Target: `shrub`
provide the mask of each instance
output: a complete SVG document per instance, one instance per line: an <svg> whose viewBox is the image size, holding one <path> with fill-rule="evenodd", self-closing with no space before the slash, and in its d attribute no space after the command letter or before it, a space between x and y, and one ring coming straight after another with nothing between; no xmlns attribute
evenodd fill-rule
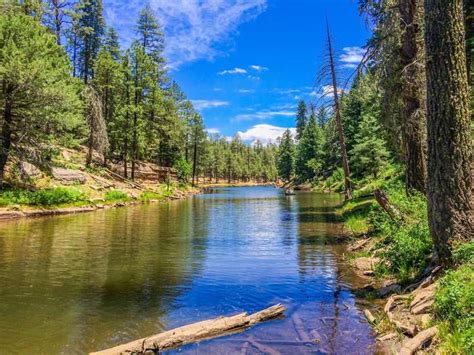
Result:
<svg viewBox="0 0 474 355"><path fill-rule="evenodd" d="M109 190L111 191L107 191L104 197L105 201L111 202L112 201L122 201L127 200L129 199L128 195L124 192L117 190Z"/></svg>
<svg viewBox="0 0 474 355"><path fill-rule="evenodd" d="M386 249L382 253L383 258L388 262L388 271L398 277L401 282L407 282L416 277L424 270L427 265L432 249L432 242L427 223L403 225L393 232L393 234L387 236L388 240L388 244Z"/></svg>
<svg viewBox="0 0 474 355"><path fill-rule="evenodd" d="M465 265L457 270L449 271L441 280L435 297L434 312L435 318L441 322L441 332L440 334L442 342L441 348L445 353L460 354L467 354L474 349L474 271L471 265Z"/></svg>
<svg viewBox="0 0 474 355"><path fill-rule="evenodd" d="M184 158L180 158L175 162L174 166L177 171L177 177L179 182L184 184L187 183L192 173L192 167Z"/></svg>

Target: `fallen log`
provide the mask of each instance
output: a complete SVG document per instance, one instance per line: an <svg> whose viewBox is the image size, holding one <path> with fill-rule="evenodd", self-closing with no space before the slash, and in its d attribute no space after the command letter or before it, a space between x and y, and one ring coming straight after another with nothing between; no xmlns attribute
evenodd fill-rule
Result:
<svg viewBox="0 0 474 355"><path fill-rule="evenodd" d="M283 315L286 309L282 304L278 304L253 314L242 313L234 316L217 318L187 325L171 330L134 341L108 349L92 353L90 355L137 354L144 354L147 352L160 352L176 348L188 344L202 340L223 336L242 331L258 323L276 318Z"/></svg>
<svg viewBox="0 0 474 355"><path fill-rule="evenodd" d="M377 202L384 211L394 220L403 221L405 218L402 213L391 204L388 198L387 194L379 189L374 190L374 196Z"/></svg>

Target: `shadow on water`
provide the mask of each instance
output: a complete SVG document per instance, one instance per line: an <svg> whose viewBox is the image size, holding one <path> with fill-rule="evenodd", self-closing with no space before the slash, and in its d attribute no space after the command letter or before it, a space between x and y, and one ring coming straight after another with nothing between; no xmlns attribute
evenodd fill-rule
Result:
<svg viewBox="0 0 474 355"><path fill-rule="evenodd" d="M354 274L341 266L342 247L332 242L342 232L332 209L341 202L341 196L334 194L299 193L287 198L282 191L269 187L247 187L242 188L219 188L190 200L156 205L139 206L80 215L20 221L0 225L0 353L82 353L111 346L195 321L246 311L253 312L279 302L288 306L287 318L263 324L243 333L184 347L178 352L191 353L369 353L374 340L349 288L358 282Z"/></svg>

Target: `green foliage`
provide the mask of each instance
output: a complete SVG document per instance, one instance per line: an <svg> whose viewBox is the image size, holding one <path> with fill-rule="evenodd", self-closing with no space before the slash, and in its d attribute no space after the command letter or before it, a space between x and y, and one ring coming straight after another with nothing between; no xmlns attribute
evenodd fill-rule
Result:
<svg viewBox="0 0 474 355"><path fill-rule="evenodd" d="M142 201L148 202L154 200L159 200L163 199L163 195L160 194L155 192L150 191L146 191L141 194L139 199Z"/></svg>
<svg viewBox="0 0 474 355"><path fill-rule="evenodd" d="M181 183L185 184L188 182L190 177L192 173L192 168L191 164L187 162L185 158L179 158L175 163L174 167L177 171L178 181Z"/></svg>
<svg viewBox="0 0 474 355"><path fill-rule="evenodd" d="M307 121L307 109L306 104L304 100L301 100L298 105L296 119L296 140L300 140L306 127Z"/></svg>
<svg viewBox="0 0 474 355"><path fill-rule="evenodd" d="M18 190L8 190L0 193L0 206L4 207L14 205L48 206L55 206L73 203L83 201L87 201L86 195L82 192L73 188L52 188L50 189L45 189L36 191Z"/></svg>
<svg viewBox="0 0 474 355"><path fill-rule="evenodd" d="M432 242L427 222L424 223L404 225L397 228L391 227L391 233L387 236L388 242L387 248L381 254L388 263L388 271L398 277L401 282L408 282L416 277L425 269L428 264L430 255L432 251Z"/></svg>
<svg viewBox="0 0 474 355"><path fill-rule="evenodd" d="M283 179L288 181L292 178L294 174L295 164L295 148L293 139L290 130L286 130L281 139L278 155L278 170L279 176Z"/></svg>
<svg viewBox="0 0 474 355"><path fill-rule="evenodd" d="M118 201L125 201L129 200L129 199L128 195L124 192L117 190L109 190L111 191L107 191L104 196L105 201L109 202Z"/></svg>
<svg viewBox="0 0 474 355"><path fill-rule="evenodd" d="M461 244L458 248L454 250L453 255L453 259L455 263L459 265L465 263L469 263L474 266L474 240L470 240L472 241Z"/></svg>
<svg viewBox="0 0 474 355"><path fill-rule="evenodd" d="M311 180L320 174L323 165L324 153L323 149L324 145L324 137L322 129L318 125L316 121L316 117L313 112L310 116L309 120L305 127L302 135L297 147L296 160L296 173L301 181L306 181Z"/></svg>
<svg viewBox="0 0 474 355"><path fill-rule="evenodd" d="M434 308L434 314L437 320L441 322L441 350L446 353L455 354L466 354L471 352L474 348L474 270L472 265L467 264L456 270L451 270L441 279L436 294Z"/></svg>
<svg viewBox="0 0 474 355"><path fill-rule="evenodd" d="M29 16L13 12L7 12L0 15L0 77L3 88L0 92L0 102L4 105L7 101L11 106L11 115L7 116L8 110L3 110L0 121L11 120L10 127L12 134L2 130L0 133L5 140L11 139L13 146L21 136L22 146L28 146L32 151L36 151L47 142L58 140L67 140L71 137L84 136L84 120L81 116L82 104L78 95L81 90L81 84L69 77L70 69L67 58L63 49L57 45L55 36L51 35L45 27ZM3 153L7 155L11 152L6 148Z"/></svg>

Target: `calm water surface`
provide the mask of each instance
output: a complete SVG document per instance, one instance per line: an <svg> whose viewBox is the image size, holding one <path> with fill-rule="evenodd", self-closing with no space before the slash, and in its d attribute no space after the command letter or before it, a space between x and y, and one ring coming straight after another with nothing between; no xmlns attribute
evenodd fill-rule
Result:
<svg viewBox="0 0 474 355"><path fill-rule="evenodd" d="M243 333L184 347L174 352L195 354L306 354L310 353L359 354L373 353L374 338L350 289L362 281L340 263L343 250L333 240L341 231L332 213L333 207L341 202L340 195L307 193L286 197L281 190L268 187L247 187L243 188L219 188L189 200L108 210L86 214L18 221L0 224L0 354L80 354L105 348L195 321L246 311L253 312L281 302L288 307L286 319L264 323Z"/></svg>

